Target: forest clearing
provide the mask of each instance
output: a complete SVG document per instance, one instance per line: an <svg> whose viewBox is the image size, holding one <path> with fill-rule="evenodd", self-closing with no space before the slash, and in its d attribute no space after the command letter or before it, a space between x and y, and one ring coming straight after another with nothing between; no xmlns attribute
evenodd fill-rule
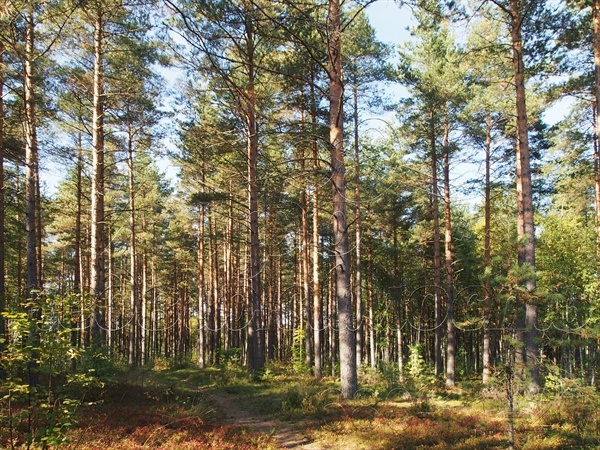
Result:
<svg viewBox="0 0 600 450"><path fill-rule="evenodd" d="M599 449L600 287L600 0L0 0L0 446L12 449L52 447L114 449L141 448L455 449ZM392 44L379 39L383 28L398 34Z"/></svg>
<svg viewBox="0 0 600 450"><path fill-rule="evenodd" d="M506 449L509 444L509 429L512 420L516 448L548 450L555 449L592 449L600 447L598 395L594 390L566 384L549 389L533 398L515 395L513 414L509 414L505 385L483 389L476 380L450 390L425 374L400 386L374 371L366 370L360 393L352 400L343 400L337 380L329 377L318 381L309 376L268 369L259 377L249 378L244 366L229 364L204 370L193 366L166 369L111 370L110 378L85 386L72 385L57 396L53 407L28 417L23 400L16 395L11 410L3 409L0 446L9 449L28 448L28 434L46 437L31 448L53 445L66 449L96 449L121 450L146 448L165 449L280 449L291 448L300 450L373 449ZM60 408L69 408L69 423L65 423ZM46 422L51 416L55 422Z"/></svg>

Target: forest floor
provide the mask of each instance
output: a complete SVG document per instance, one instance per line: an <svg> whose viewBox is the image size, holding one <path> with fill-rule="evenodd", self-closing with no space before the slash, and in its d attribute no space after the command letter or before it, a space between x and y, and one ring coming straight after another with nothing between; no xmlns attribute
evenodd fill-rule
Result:
<svg viewBox="0 0 600 450"><path fill-rule="evenodd" d="M466 381L451 390L432 379L422 383L408 382L401 386L372 370L361 374L361 389L354 400L345 400L340 397L338 380L327 378L317 381L307 375L294 374L284 369L271 368L259 377L250 377L242 366L228 365L200 370L193 366L167 367L130 371L108 372L102 382L83 385L71 392L64 388L48 410L28 408L15 397L0 396L0 449L45 448L55 445L66 449L107 450L146 449L182 450L200 449L273 450L278 449L321 450L455 449L508 449L510 425L514 429L515 449L600 449L600 401L595 390L564 384L561 391L547 392L536 397L515 396L515 410L510 415L501 382L494 388L482 388L476 380ZM35 442L28 446L27 438ZM56 378L51 385L58 386Z"/></svg>
<svg viewBox="0 0 600 450"><path fill-rule="evenodd" d="M286 449L309 450L318 450L325 449L325 447L314 442L305 436L301 428L300 430L292 424L281 420L272 415L267 416L257 415L241 407L234 396L221 393L211 394L209 398L215 402L225 414L228 423L252 430L254 432L270 436L273 443L279 448Z"/></svg>

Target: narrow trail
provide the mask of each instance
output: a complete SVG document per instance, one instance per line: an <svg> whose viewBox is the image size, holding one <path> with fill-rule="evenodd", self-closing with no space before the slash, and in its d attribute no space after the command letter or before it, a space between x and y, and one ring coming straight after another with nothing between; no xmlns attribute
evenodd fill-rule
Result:
<svg viewBox="0 0 600 450"><path fill-rule="evenodd" d="M209 397L218 404L225 414L227 422L237 425L248 428L255 432L266 434L271 436L273 442L281 449L312 450L326 450L330 447L325 447L313 442L296 429L290 424L271 417L259 416L254 415L241 408L234 398L223 395L218 395L214 394Z"/></svg>

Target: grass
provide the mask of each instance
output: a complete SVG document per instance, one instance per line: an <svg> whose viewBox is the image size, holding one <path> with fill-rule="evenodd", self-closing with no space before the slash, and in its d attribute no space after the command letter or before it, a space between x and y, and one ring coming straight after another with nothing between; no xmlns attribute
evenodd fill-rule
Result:
<svg viewBox="0 0 600 450"><path fill-rule="evenodd" d="M214 396L232 397L238 407L256 416L276 417L291 423L323 447L353 449L503 449L508 447L508 416L502 391L484 394L478 384L467 384L450 390L435 384L417 389L394 386L372 376L354 400L341 400L338 383L332 377L317 381L307 376L292 375L284 369L272 368L260 377L249 377L243 368L230 366L200 370L189 365L175 369L124 371L101 386L88 388L77 411L75 424L66 434L68 441L61 448L112 449L158 448L163 449L276 449L271 437L225 421L225 414L213 401ZM544 393L536 398L517 398L515 420L516 449L600 449L599 418L596 391ZM25 438L22 424L11 427L12 438L5 427L0 427L0 448L24 448ZM16 417L28 408L12 404L11 414Z"/></svg>

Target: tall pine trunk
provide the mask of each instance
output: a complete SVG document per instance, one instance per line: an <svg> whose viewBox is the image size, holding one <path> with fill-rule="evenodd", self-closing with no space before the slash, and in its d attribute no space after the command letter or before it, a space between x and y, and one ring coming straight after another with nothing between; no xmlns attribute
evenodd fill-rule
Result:
<svg viewBox="0 0 600 450"><path fill-rule="evenodd" d="M279 271L277 267L278 257L276 256L276 233L275 214L273 214L273 205L271 204L269 208L270 212L268 216L268 226L269 230L268 249L269 260L268 283L268 296L267 294L269 312L267 330L268 328L267 345L268 352L267 357L268 361L273 361L279 358L276 351L279 347L278 334L278 320L279 298L277 294L278 290Z"/></svg>
<svg viewBox="0 0 600 450"><path fill-rule="evenodd" d="M359 136L358 89L356 81L353 85L353 114L354 136L354 158L355 180L355 261L355 297L356 319L356 342L357 364L359 367L362 363L363 357L364 335L362 297L362 257L361 253L362 231L361 189L360 182L360 159Z"/></svg>
<svg viewBox="0 0 600 450"><path fill-rule="evenodd" d="M29 386L37 386L39 378L37 370L39 354L35 349L39 346L38 321L41 317L41 311L38 304L39 284L38 240L37 236L39 232L36 228L38 224L36 217L37 213L38 171L38 151L35 94L35 78L33 65L34 53L34 12L29 10L26 14L24 77L25 123L25 161L26 169L25 176L26 208L25 212L26 218L26 251L27 283L26 287L30 320L29 344L33 349L28 366Z"/></svg>
<svg viewBox="0 0 600 450"><path fill-rule="evenodd" d="M453 283L454 279L453 264L453 250L451 208L450 167L450 156L449 125L446 120L444 131L444 146L443 165L444 187L445 242L446 293L446 301L447 313L446 317L447 325L447 350L446 373L446 386L454 386L455 382L456 346L456 342L454 320L454 296Z"/></svg>
<svg viewBox="0 0 600 450"><path fill-rule="evenodd" d="M204 368L206 363L205 352L206 347L205 340L206 316L205 318L206 302L205 267L205 253L204 246L205 222L206 212L205 205L202 203L198 205L198 220L197 243L197 277L198 299L198 325L197 348L198 356L197 367ZM202 180L202 190L204 190L204 171L203 169L201 174Z"/></svg>
<svg viewBox="0 0 600 450"><path fill-rule="evenodd" d="M600 152L599 148L600 138L600 129L599 125L600 121L600 29L600 0L593 0L592 4L593 22L593 32L594 70L594 77L595 81L594 90L594 111L595 133L594 146L595 190L596 223L597 245L598 265L600 268Z"/></svg>
<svg viewBox="0 0 600 450"><path fill-rule="evenodd" d="M491 169L491 114L488 113L486 121L485 165L485 177L484 226L484 259L485 269L484 302L483 353L482 357L483 363L482 384L488 384L490 380L490 368L491 360L490 356L491 348L491 338L490 334L492 303L493 299L492 295L491 272L492 267L491 250L491 181L490 177Z"/></svg>
<svg viewBox="0 0 600 450"><path fill-rule="evenodd" d="M301 262L302 284L303 288L301 297L304 301L304 309L303 313L306 321L304 328L305 332L305 363L307 368L313 367L314 356L313 309L313 300L311 296L312 287L310 281L311 274L310 269L310 252L311 236L309 232L309 217L308 196L307 187L304 187L300 194L301 216L301 232L300 239L301 255L300 253ZM301 166L301 173L305 173L306 157L304 150L300 156Z"/></svg>
<svg viewBox="0 0 600 450"><path fill-rule="evenodd" d="M4 88L5 78L4 55L4 46L0 41L0 354L2 354L5 348L4 339L6 335L6 329L5 320L3 314L6 310L5 283L5 208L5 199L4 164L4 126L5 122L4 101Z"/></svg>
<svg viewBox="0 0 600 450"><path fill-rule="evenodd" d="M375 306L374 301L375 297L374 292L374 271L373 232L371 226L369 226L367 234L368 238L367 247L367 253L366 257L368 265L367 292L368 314L369 355L369 359L370 367L375 368L377 365L376 349L375 326ZM367 217L372 218L371 217L367 211ZM371 223L370 219L367 223Z"/></svg>
<svg viewBox="0 0 600 450"><path fill-rule="evenodd" d="M261 371L264 365L264 330L262 326L261 300L262 296L260 265L259 215L258 204L258 182L257 178L259 141L258 140L258 127L256 113L255 75L254 54L254 23L247 12L246 23L246 31L247 47L246 52L247 88L245 92L246 121L247 131L247 161L248 193L250 245L249 278L249 291L250 299L249 303L248 348L248 365L251 372Z"/></svg>
<svg viewBox="0 0 600 450"><path fill-rule="evenodd" d="M529 266L531 271L535 271L535 235L533 211L533 202L527 115L525 85L522 32L521 34L523 18L520 6L521 0L510 0L510 22L513 58L513 64L516 95L516 120L517 138L516 163L517 204L518 260L519 266ZM525 302L525 357L528 370L530 375L529 389L532 393L540 390L540 375L538 363L539 355L537 321L537 307L527 298ZM524 281L524 286L529 294L533 294L536 287L535 274L531 273Z"/></svg>
<svg viewBox="0 0 600 450"><path fill-rule="evenodd" d="M313 336L314 358L314 374L315 378L320 379L323 374L323 364L322 335L323 323L322 310L323 308L321 294L319 249L320 251L319 232L319 202L320 188L318 143L317 126L317 108L314 78L314 73L311 72L310 94L311 116L312 150L312 162L313 166L312 181L312 256L312 285L313 307Z"/></svg>
<svg viewBox="0 0 600 450"><path fill-rule="evenodd" d="M442 375L444 371L443 366L443 356L442 352L443 338L443 330L442 325L443 321L441 283L441 256L440 247L441 239L439 219L438 177L438 167L437 150L435 130L435 113L432 109L430 117L430 146L431 158L430 162L431 178L431 210L433 222L433 253L434 287L435 340L434 341L434 350L435 370L436 376Z"/></svg>
<svg viewBox="0 0 600 450"><path fill-rule="evenodd" d="M134 367L138 365L139 359L139 328L140 330L139 315L140 309L138 291L137 253L136 230L135 203L134 168L133 148L132 137L130 133L128 141L128 145L127 160L129 172L128 176L129 190L129 228L129 247L130 271L129 275L130 279L130 310L131 314L130 323L130 328L129 355L128 362L130 367Z"/></svg>
<svg viewBox="0 0 600 450"><path fill-rule="evenodd" d="M141 278L141 284L139 293L140 315L140 348L139 346L140 353L139 362L143 367L149 361L148 356L147 339L148 321L147 306L148 278L148 252L146 247L144 247L141 257L139 275ZM142 233L146 236L147 231L145 218L142 218L141 227L142 225Z"/></svg>
<svg viewBox="0 0 600 450"><path fill-rule="evenodd" d="M356 357L356 344L353 320L352 296L350 282L349 244L346 212L345 171L343 145L343 95L342 72L341 27L341 9L339 0L329 0L328 28L329 94L329 111L331 166L331 177L333 192L333 233L336 268L335 293L338 309L339 351L340 357L340 372L342 396L346 398L353 398L358 388Z"/></svg>
<svg viewBox="0 0 600 450"><path fill-rule="evenodd" d="M394 282L396 295L394 309L396 332L397 360L400 383L404 380L403 371L403 353L402 349L403 345L402 320L402 314L403 280L402 271L400 266L398 234L398 227L397 218L394 216L392 228L394 255Z"/></svg>
<svg viewBox="0 0 600 450"><path fill-rule="evenodd" d="M80 341L80 331L78 328L78 317L82 312L82 276L81 251L82 247L81 228L82 202L82 181L83 159L82 136L79 132L77 144L76 188L75 236L74 249L74 266L73 289L74 298L71 310L72 314L71 323L71 346L75 348L79 347ZM70 370L76 371L77 358L73 355L70 362Z"/></svg>
<svg viewBox="0 0 600 450"><path fill-rule="evenodd" d="M92 329L92 341L103 346L106 336L104 308L105 308L105 284L104 249L105 245L104 188L104 114L105 104L103 65L103 48L104 20L102 7L99 3L96 8L96 17L94 25L94 63L93 86L92 137L92 165L91 200L91 242L90 261L91 269L90 290L95 302Z"/></svg>

